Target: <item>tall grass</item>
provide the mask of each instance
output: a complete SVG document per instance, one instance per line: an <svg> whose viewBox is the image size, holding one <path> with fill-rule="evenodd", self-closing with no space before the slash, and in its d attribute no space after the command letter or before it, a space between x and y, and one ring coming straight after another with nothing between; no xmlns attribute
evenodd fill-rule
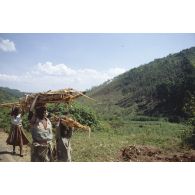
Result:
<svg viewBox="0 0 195 195"><path fill-rule="evenodd" d="M167 150L180 150L182 147L184 132L189 132L191 128L188 126L166 122L146 121L148 122L136 122L128 121L123 126L105 131L94 131L89 139L86 133L77 132L73 135L72 142L73 154L72 152L73 161L86 162L84 161L92 162L96 162L117 161L120 159L121 149L129 145L137 145L152 146Z"/></svg>

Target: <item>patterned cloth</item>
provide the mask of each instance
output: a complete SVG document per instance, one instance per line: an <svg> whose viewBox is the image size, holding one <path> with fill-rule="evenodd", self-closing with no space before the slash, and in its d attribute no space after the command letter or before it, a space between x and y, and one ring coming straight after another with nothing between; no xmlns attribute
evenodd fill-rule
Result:
<svg viewBox="0 0 195 195"><path fill-rule="evenodd" d="M9 135L6 141L7 144L10 145L18 146L23 147L21 146L26 145L30 142L29 141L24 132L23 129L22 125L13 125L12 123Z"/></svg>
<svg viewBox="0 0 195 195"><path fill-rule="evenodd" d="M53 153L53 145L52 141L53 137L52 129L52 125L49 119L47 118L44 119L48 122L47 123L46 129L44 126L42 122L42 121L37 118L32 120L31 122L31 126L32 124L31 130L33 141L33 143L31 149L31 161L34 162L50 162L54 160Z"/></svg>
<svg viewBox="0 0 195 195"><path fill-rule="evenodd" d="M31 147L31 162L50 162L54 161L53 152L53 145L52 141L45 144L40 144L36 142L33 142L32 146Z"/></svg>

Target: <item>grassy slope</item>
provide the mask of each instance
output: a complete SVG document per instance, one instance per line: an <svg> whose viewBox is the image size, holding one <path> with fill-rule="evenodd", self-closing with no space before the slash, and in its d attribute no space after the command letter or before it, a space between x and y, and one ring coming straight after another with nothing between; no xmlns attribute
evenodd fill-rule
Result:
<svg viewBox="0 0 195 195"><path fill-rule="evenodd" d="M109 107L113 108L115 113L118 109L120 113L121 112L125 111L125 114L127 114L143 110L146 108L150 110L154 109L157 104L158 104L158 100L154 99L153 95L155 92L156 87L164 83L170 83L174 85L180 82L182 83L185 78L185 74L183 71L183 67L182 63L185 58L189 60L191 64L195 67L195 47L192 48L188 49L161 59L157 59L150 63L131 70L115 78L111 81L103 84L88 91L88 95L92 97L97 100L96 104L89 103L94 109L103 114L107 111L109 111Z"/></svg>
<svg viewBox="0 0 195 195"><path fill-rule="evenodd" d="M107 132L103 131L99 131L92 132L90 140L86 133L77 132L73 135L72 142L73 154L72 152L73 161L82 162L95 162L118 161L121 154L121 149L129 145L136 145L153 146L161 149L172 150L182 150L183 145L182 141L188 132L190 132L190 128L180 124L176 124L165 122L152 122L150 121L146 122L142 122L132 122L126 123L123 127L113 128L113 130Z"/></svg>

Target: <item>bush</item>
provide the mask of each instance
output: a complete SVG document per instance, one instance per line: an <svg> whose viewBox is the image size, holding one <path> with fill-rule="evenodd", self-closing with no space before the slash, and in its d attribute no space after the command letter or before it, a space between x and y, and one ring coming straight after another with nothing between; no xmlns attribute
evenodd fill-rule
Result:
<svg viewBox="0 0 195 195"><path fill-rule="evenodd" d="M97 127L99 123L98 119L97 118L95 113L90 109L86 107L82 106L78 104L74 104L73 106L69 108L69 112L79 123L92 127Z"/></svg>
<svg viewBox="0 0 195 195"><path fill-rule="evenodd" d="M10 115L9 110L5 109L2 109L0 112L0 128L4 129L6 132L9 132L10 126Z"/></svg>
<svg viewBox="0 0 195 195"><path fill-rule="evenodd" d="M195 117L188 119L186 122L187 125L194 126L195 128Z"/></svg>
<svg viewBox="0 0 195 195"><path fill-rule="evenodd" d="M61 104L57 106L55 105L49 105L48 107L48 111L54 113L58 115L64 115L66 111L67 112L75 119L75 120L84 125L86 125L90 127L97 127L99 124L99 120L98 120L96 115L94 111L88 107L85 106L78 103L75 103L71 105L67 105Z"/></svg>

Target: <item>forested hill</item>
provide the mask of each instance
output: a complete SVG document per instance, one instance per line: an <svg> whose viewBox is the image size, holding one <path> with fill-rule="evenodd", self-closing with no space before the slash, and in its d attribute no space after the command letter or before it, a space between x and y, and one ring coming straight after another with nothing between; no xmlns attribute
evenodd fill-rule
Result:
<svg viewBox="0 0 195 195"><path fill-rule="evenodd" d="M7 102L11 102L16 101L20 96L21 98L24 94L24 93L18 90L14 89L7 88L3 87L0 87L0 103Z"/></svg>
<svg viewBox="0 0 195 195"><path fill-rule="evenodd" d="M184 118L189 118L195 116L195 46L175 54L171 54L166 57L160 59L156 59L149 63L133 69L125 73L120 75L112 80L92 89L88 94L99 101L106 103L109 105L117 105L125 109L129 109L134 108L137 113L141 113L146 115L159 116L178 116Z"/></svg>

